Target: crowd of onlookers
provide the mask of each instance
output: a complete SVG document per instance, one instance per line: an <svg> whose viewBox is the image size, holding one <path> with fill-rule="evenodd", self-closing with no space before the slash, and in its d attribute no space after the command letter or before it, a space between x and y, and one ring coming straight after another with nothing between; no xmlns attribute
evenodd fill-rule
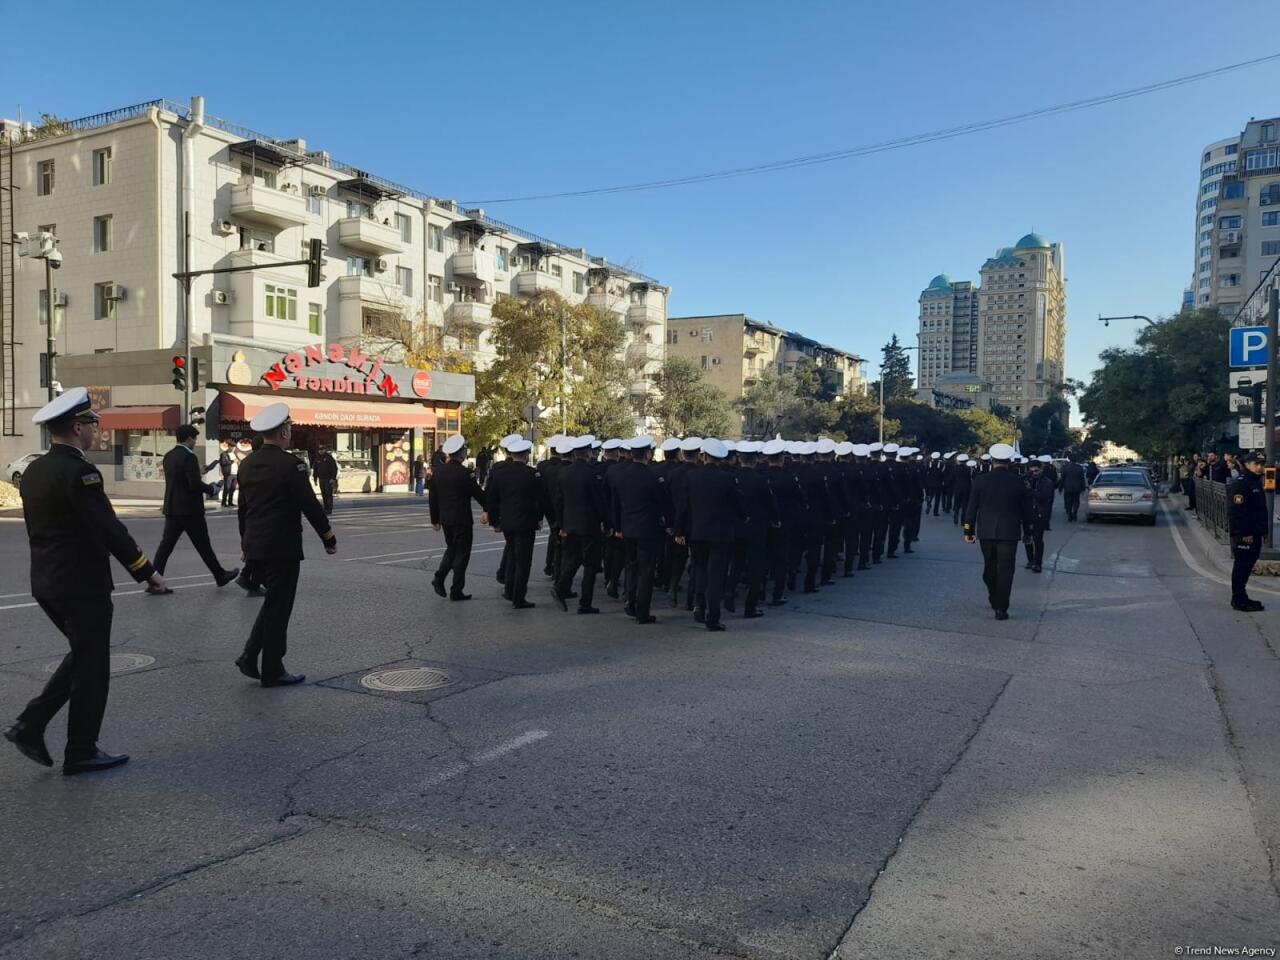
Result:
<svg viewBox="0 0 1280 960"><path fill-rule="evenodd" d="M1241 476L1243 468L1236 454L1228 452L1220 456L1215 452L1209 452L1206 456L1196 453L1188 457L1175 459L1170 467L1170 490L1181 490L1188 498L1187 511L1196 517L1196 501L1195 478L1210 479L1215 482L1226 483Z"/></svg>

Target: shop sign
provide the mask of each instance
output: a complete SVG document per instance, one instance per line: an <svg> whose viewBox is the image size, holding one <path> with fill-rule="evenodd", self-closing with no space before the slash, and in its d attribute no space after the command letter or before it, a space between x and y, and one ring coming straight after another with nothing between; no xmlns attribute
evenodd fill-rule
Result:
<svg viewBox="0 0 1280 960"><path fill-rule="evenodd" d="M286 386L315 392L396 397L401 390L391 373L384 371L384 358L367 356L357 347L335 343L317 344L287 354L262 374L262 378L274 391ZM312 375L310 368L326 364L342 365L354 372L340 377ZM413 381L414 392L423 397L430 391L430 377L426 381L426 394L421 391L419 379L425 372L418 372Z"/></svg>

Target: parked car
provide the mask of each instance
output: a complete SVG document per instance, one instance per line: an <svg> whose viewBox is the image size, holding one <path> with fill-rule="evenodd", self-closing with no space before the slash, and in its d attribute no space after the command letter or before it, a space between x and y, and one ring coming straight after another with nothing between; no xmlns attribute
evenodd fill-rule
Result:
<svg viewBox="0 0 1280 960"><path fill-rule="evenodd" d="M1148 526L1156 523L1157 491L1148 470L1125 467L1104 469L1098 475L1089 488L1087 500L1087 523L1101 517L1121 516L1136 517Z"/></svg>
<svg viewBox="0 0 1280 960"><path fill-rule="evenodd" d="M5 469L3 477L9 480L16 486L20 483L21 477L28 465L42 454L37 453L33 453L22 456L10 463Z"/></svg>

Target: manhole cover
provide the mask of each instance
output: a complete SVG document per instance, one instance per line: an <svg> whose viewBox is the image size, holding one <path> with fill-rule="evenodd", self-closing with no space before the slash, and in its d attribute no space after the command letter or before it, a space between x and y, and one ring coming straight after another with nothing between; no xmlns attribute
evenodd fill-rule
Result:
<svg viewBox="0 0 1280 960"><path fill-rule="evenodd" d="M119 674L134 671L151 665L156 662L155 658L146 654L124 653L116 653L110 655L110 674ZM46 665L45 672L54 673L63 661L59 660Z"/></svg>
<svg viewBox="0 0 1280 960"><path fill-rule="evenodd" d="M445 672L433 668L417 667L386 670L368 674L361 678L361 684L367 689L392 692L406 692L436 689L453 683L452 678Z"/></svg>

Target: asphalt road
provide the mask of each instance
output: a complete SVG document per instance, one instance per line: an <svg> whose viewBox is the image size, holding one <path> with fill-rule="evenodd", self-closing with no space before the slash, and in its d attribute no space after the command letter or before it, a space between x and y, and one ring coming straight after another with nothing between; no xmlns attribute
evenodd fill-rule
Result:
<svg viewBox="0 0 1280 960"><path fill-rule="evenodd" d="M185 541L169 564L175 595L153 599L124 584L116 594L115 650L155 660L115 676L102 745L133 754L130 765L101 775L65 779L0 746L0 958L488 958L1171 957L1175 947L1280 947L1280 661L1280 591L1257 594L1275 608L1255 617L1230 612L1225 587L1184 562L1164 513L1157 527L1055 523L1044 574L1017 571L1011 620L996 623L985 606L977 548L964 545L948 518L927 518L919 551L715 635L659 603L657 626L637 627L603 596L598 618L560 613L535 573L532 611L516 612L497 598L498 536L478 528L467 604L439 600L427 584L442 546L420 501L338 511L339 555L327 558L310 534L286 664L309 675L304 687L261 690L231 665L260 603L232 586L217 590ZM28 595L22 523L0 519L0 714L13 716L36 690L65 646ZM382 669L438 669L440 686L404 694L370 689L361 679ZM228 563L237 555L233 519L211 516L215 544ZM159 539L159 520L133 516L128 524L149 551ZM62 717L48 733L51 748L61 748Z"/></svg>

